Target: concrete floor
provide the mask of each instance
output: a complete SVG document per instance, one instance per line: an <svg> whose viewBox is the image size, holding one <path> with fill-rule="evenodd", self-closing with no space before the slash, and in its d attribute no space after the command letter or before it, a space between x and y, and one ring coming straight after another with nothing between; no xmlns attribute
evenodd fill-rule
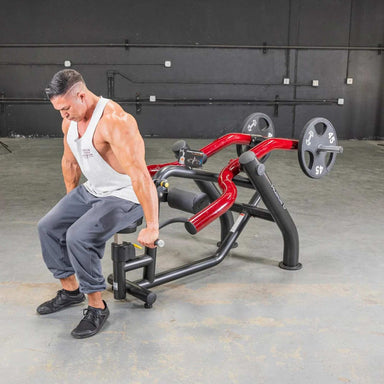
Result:
<svg viewBox="0 0 384 384"><path fill-rule="evenodd" d="M266 170L296 223L300 238L300 259L304 268L299 271L286 271L277 267L282 255L282 236L275 224L252 218L239 239L239 246L217 267L153 289L159 296L152 310L146 310L137 299L129 297L126 301L115 301L110 288L103 294L112 312L103 332L90 339L76 340L69 335L81 317L84 304L53 315L40 316L34 311L39 303L54 296L59 286L46 269L42 260L36 228L37 222L64 193L60 167L61 139L1 139L13 152L8 154L0 145L0 362L1 382L16 383L160 383L197 384L258 383L279 384L384 383L384 258L383 251L384 197L384 148L381 142L343 141L344 154L339 156L331 174L320 180L307 179L300 169L295 152L275 152L266 163ZM181 224L162 229L161 236L167 244L158 254L158 265L161 270L209 255L214 251L219 227L214 223L194 237L187 234ZM174 160L170 148L174 140L162 139L146 139L148 164ZM234 148L228 148L208 161L206 169L218 171L235 153ZM108 243L103 265L106 277L112 270ZM190 147L198 149L208 142L200 140L189 140ZM164 217L172 215L168 207L161 212ZM171 182L177 186L183 181L175 179ZM248 191L241 191L240 197L247 196ZM126 236L134 242L136 236Z"/></svg>

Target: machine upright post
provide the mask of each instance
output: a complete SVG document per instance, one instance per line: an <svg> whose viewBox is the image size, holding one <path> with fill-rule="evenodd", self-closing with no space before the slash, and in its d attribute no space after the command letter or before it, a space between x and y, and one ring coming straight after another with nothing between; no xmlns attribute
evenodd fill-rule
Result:
<svg viewBox="0 0 384 384"><path fill-rule="evenodd" d="M145 266L143 270L143 280L147 280L151 283L154 281L155 277L156 257L157 253L157 249L153 248L145 247L145 253L146 255L151 257L152 258L152 262Z"/></svg>
<svg viewBox="0 0 384 384"><path fill-rule="evenodd" d="M123 250L122 245L116 243L112 243L111 247L112 247L113 272L113 290L115 299L125 299L126 295L125 270L124 272L125 256Z"/></svg>
<svg viewBox="0 0 384 384"><path fill-rule="evenodd" d="M297 270L302 268L302 265L298 262L299 252L299 241L297 229L292 219L278 193L265 172L265 166L260 162L252 151L247 151L240 156L239 161L243 169L247 174L252 184L259 193L265 205L270 212L272 216L282 233L284 241L283 261L279 263L280 268L291 270Z"/></svg>

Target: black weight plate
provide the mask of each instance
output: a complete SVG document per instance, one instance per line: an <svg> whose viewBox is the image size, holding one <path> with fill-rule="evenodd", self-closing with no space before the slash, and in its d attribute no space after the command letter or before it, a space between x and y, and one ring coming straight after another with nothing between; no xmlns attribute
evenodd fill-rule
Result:
<svg viewBox="0 0 384 384"><path fill-rule="evenodd" d="M270 117L263 113L257 112L253 113L246 118L241 125L241 132L247 134L255 135L260 136L260 142L267 138L274 137L275 133L274 125ZM245 152L254 147L255 144L251 145L236 145L236 148L238 156ZM268 158L270 154L266 154L261 160L263 162Z"/></svg>
<svg viewBox="0 0 384 384"><path fill-rule="evenodd" d="M298 157L300 165L304 173L309 177L317 179L322 177L329 173L335 162L337 153L333 152L319 151L319 145L328 146L338 146L336 131L330 121L324 118L318 117L312 119L306 123L299 139L298 152Z"/></svg>

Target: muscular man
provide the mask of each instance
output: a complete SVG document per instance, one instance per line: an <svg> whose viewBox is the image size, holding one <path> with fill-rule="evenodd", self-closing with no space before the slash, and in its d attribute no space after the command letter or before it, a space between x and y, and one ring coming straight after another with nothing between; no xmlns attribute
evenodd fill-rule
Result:
<svg viewBox="0 0 384 384"><path fill-rule="evenodd" d="M84 312L84 317L71 333L74 338L83 338L95 335L102 327L109 315L109 310L100 293L107 287L100 267L106 242L113 234L135 222L144 215L147 226L139 232L138 240L143 246L153 247L158 235L158 201L156 189L148 171L145 161L143 140L139 132L135 119L124 111L117 103L97 96L88 89L81 75L74 70L66 69L55 74L46 89L46 93L55 109L59 111L63 119L62 128L64 135L64 151L62 159L62 168L67 194L48 214L39 221L38 228L44 261L55 278L60 279L63 289L59 290L55 298L42 304L37 308L37 312L42 315L55 312L85 300L84 294L88 294L88 307ZM88 179L85 183L78 186L81 173Z"/></svg>

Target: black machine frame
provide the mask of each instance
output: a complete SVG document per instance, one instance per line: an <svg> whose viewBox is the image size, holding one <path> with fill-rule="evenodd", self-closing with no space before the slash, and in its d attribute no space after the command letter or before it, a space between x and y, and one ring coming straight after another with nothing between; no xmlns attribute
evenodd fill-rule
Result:
<svg viewBox="0 0 384 384"><path fill-rule="evenodd" d="M279 264L280 268L293 271L301 269L302 265L299 261L299 239L297 229L286 207L265 171L265 165L259 161L254 152L249 151L242 154L239 159L240 165L247 177L236 175L231 180L236 186L255 190L253 195L247 203L241 203L235 202L225 213L220 216L221 239L216 250L211 256L156 274L157 248L151 248L145 247L144 254L135 256L135 248L132 243L124 242L120 244L113 242L112 246L113 274L108 276L108 282L112 285L115 299L125 299L127 293L143 301L146 308L151 308L156 299L156 294L149 289L164 284L215 266L222 262L228 253L235 245L238 238L250 219L254 217L276 223L282 234L284 242L283 253L283 259ZM214 183L218 180L219 174L177 165L168 165L160 169L156 174L154 179L157 186L160 200L166 189L160 181L174 177L192 179L202 192L208 195L210 202L214 201L220 197L220 193ZM126 273L143 267L142 279L131 281L126 278ZM186 221L182 219L175 218L167 221L162 227L178 221ZM134 225L124 233L136 231L136 225ZM234 221L232 212L240 213L236 221ZM267 209L257 207L262 200Z"/></svg>

